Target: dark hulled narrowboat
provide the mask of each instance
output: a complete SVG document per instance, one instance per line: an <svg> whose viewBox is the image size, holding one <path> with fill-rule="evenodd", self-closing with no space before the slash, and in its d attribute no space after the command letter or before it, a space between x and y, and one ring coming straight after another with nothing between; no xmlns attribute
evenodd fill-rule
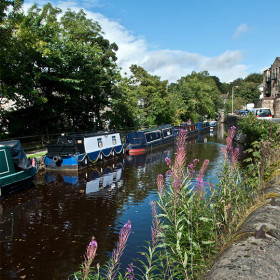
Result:
<svg viewBox="0 0 280 280"><path fill-rule="evenodd" d="M123 154L124 150L123 144L119 132L98 132L96 133L61 135L55 144L47 144L46 146L48 151L44 160L46 170L77 170L88 166L89 165L108 158Z"/></svg>
<svg viewBox="0 0 280 280"><path fill-rule="evenodd" d="M167 143L174 141L174 136L173 129L171 125L167 125L156 128L138 131L127 133L125 137L126 143L126 150L128 154L134 155L141 154L154 147Z"/></svg>
<svg viewBox="0 0 280 280"><path fill-rule="evenodd" d="M18 140L13 140L7 141L0 142L0 197L4 197L15 193L24 189L29 188L32 184L34 177L38 171L38 166L36 161L34 158L29 160L26 155L20 141Z"/></svg>

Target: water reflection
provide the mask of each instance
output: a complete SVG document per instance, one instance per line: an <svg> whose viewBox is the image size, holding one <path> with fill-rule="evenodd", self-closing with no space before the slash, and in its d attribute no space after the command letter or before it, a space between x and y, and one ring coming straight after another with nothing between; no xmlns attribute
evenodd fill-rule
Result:
<svg viewBox="0 0 280 280"><path fill-rule="evenodd" d="M66 279L68 275L79 269L86 248L93 235L98 242L98 250L95 263L104 264L115 247L120 229L127 221L131 219L133 232L130 237L122 261L125 266L138 257L145 240L150 240L151 212L150 201L157 199L157 192L156 182L158 173L165 174L167 168L164 159L168 157L173 158L177 146L173 144L140 156L125 156L74 174L45 173L37 175L34 181L35 187L12 197L0 201L0 278L4 280L23 278L33 280ZM212 134L201 135L197 138L189 139L187 144L188 152L187 158L191 161L195 158L199 158L201 163L204 159L210 159L210 165L206 176L215 177L217 167L222 159L219 143L223 143L223 132L218 129Z"/></svg>
<svg viewBox="0 0 280 280"><path fill-rule="evenodd" d="M46 183L51 184L62 184L71 185L75 188L78 188L80 193L84 192L88 195L93 194L99 191L99 195L103 190L103 194L113 191L123 186L119 183L121 178L124 166L124 159L119 157L119 161L111 160L99 165L79 171L63 172L64 173L52 172L48 171L45 176Z"/></svg>

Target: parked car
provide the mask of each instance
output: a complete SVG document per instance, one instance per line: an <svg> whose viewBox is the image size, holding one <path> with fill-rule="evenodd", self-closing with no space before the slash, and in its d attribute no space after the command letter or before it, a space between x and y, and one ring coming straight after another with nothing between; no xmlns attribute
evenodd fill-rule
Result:
<svg viewBox="0 0 280 280"><path fill-rule="evenodd" d="M268 108L253 108L248 111L252 112L257 118L262 119L272 119L272 114L270 109Z"/></svg>
<svg viewBox="0 0 280 280"><path fill-rule="evenodd" d="M236 115L243 117L248 115L249 111L247 110L237 110L236 113Z"/></svg>

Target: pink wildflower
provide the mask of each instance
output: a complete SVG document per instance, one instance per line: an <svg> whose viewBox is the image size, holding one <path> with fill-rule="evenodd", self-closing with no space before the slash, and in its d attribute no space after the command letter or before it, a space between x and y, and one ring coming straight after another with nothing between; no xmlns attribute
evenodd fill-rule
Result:
<svg viewBox="0 0 280 280"><path fill-rule="evenodd" d="M172 168L173 176L174 179L173 184L175 188L177 188L176 192L177 194L180 188L184 173L184 168L186 161L186 137L187 135L186 130L180 130L177 146L177 153L175 159L174 164Z"/></svg>
<svg viewBox="0 0 280 280"><path fill-rule="evenodd" d="M207 158L203 163L198 175L196 179L197 183L196 185L197 187L198 194L199 194L203 191L203 187L205 182L204 183L203 178L209 164L209 160Z"/></svg>
<svg viewBox="0 0 280 280"><path fill-rule="evenodd" d="M237 148L236 147L232 153L232 169L234 169L237 161L238 159L239 153L239 149Z"/></svg>
<svg viewBox="0 0 280 280"><path fill-rule="evenodd" d="M235 134L236 128L237 127L233 126L228 130L228 136L226 139L226 147L221 149L224 154L225 158L226 161L227 157L231 157L231 165L232 171L235 167L236 163L238 159L239 153L239 149L237 148L233 149L233 139Z"/></svg>
<svg viewBox="0 0 280 280"><path fill-rule="evenodd" d="M116 275L116 270L118 266L120 258L121 257L126 246L127 241L129 236L131 232L131 224L130 219L123 227L120 232L119 236L119 240L117 244L117 248L115 249L114 250L112 256L112 261L109 267L108 268L107 275L107 279L114 279Z"/></svg>
<svg viewBox="0 0 280 280"><path fill-rule="evenodd" d="M133 270L134 267L132 262L127 269L126 267L127 273L127 279L132 280L134 279L134 268Z"/></svg>
<svg viewBox="0 0 280 280"><path fill-rule="evenodd" d="M152 240L153 248L154 248L156 244L158 239L159 221L157 216L156 203L153 201L151 201L150 204L152 209L152 213L153 219L151 230L152 234Z"/></svg>
<svg viewBox="0 0 280 280"><path fill-rule="evenodd" d="M165 160L165 161L168 167L171 163L171 162L170 158L166 157Z"/></svg>
<svg viewBox="0 0 280 280"><path fill-rule="evenodd" d="M98 245L93 236L87 248L87 251L84 257L85 258L83 272L84 278L82 279L86 279L89 272L90 266L93 261L95 257Z"/></svg>
<svg viewBox="0 0 280 280"><path fill-rule="evenodd" d="M160 196L162 195L162 191L164 187L164 178L162 174L159 174L157 178L157 183L158 189Z"/></svg>

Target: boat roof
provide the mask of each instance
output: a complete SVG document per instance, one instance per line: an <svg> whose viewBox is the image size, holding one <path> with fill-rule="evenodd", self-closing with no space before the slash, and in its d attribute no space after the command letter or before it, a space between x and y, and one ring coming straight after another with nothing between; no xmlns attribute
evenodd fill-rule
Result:
<svg viewBox="0 0 280 280"><path fill-rule="evenodd" d="M140 132L142 133L155 131L158 130L170 128L173 126L169 125L162 125L162 126L154 128L147 129L136 131L131 132L131 133Z"/></svg>
<svg viewBox="0 0 280 280"><path fill-rule="evenodd" d="M64 134L66 135L62 134L58 137L63 137L67 138L71 137L72 138L76 138L83 137L83 138L99 136L106 135L116 134L120 132L110 131L97 131L99 132L83 133L78 133Z"/></svg>
<svg viewBox="0 0 280 280"><path fill-rule="evenodd" d="M11 156L15 165L20 168L24 170L28 170L28 169L32 168L32 166L27 158L27 157L22 146L20 141L18 140L11 140L9 141L4 141L0 142L0 146L8 146L11 154Z"/></svg>
<svg viewBox="0 0 280 280"><path fill-rule="evenodd" d="M2 141L0 142L0 146L7 146L12 147L17 145L18 144L19 140L9 140L7 141Z"/></svg>

